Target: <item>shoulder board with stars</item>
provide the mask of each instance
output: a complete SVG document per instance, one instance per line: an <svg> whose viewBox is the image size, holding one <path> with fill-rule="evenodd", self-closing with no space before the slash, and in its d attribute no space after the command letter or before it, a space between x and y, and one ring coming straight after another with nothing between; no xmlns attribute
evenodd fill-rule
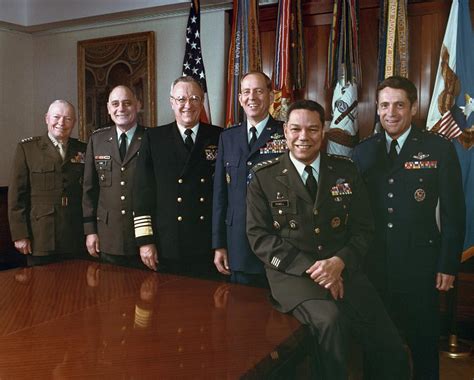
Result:
<svg viewBox="0 0 474 380"><path fill-rule="evenodd" d="M341 159L351 162L353 162L353 160L349 157L343 155L331 154L328 153L327 155L332 158Z"/></svg>
<svg viewBox="0 0 474 380"><path fill-rule="evenodd" d="M40 140L41 137L39 136L33 136L31 137L25 138L20 141L20 143L26 143L28 142Z"/></svg>
<svg viewBox="0 0 474 380"><path fill-rule="evenodd" d="M106 131L107 130L109 130L113 127L109 126L105 126L107 127L103 127L95 130L91 133L93 134Z"/></svg>
<svg viewBox="0 0 474 380"><path fill-rule="evenodd" d="M252 168L255 172L259 170L264 168L269 167L278 163L279 162L279 158L277 156L276 158L269 160L263 161L259 163L258 163Z"/></svg>
<svg viewBox="0 0 474 380"><path fill-rule="evenodd" d="M425 133L436 136L440 137L448 141L451 141L451 139L445 135L442 134L431 130L422 129L422 132Z"/></svg>
<svg viewBox="0 0 474 380"><path fill-rule="evenodd" d="M379 135L381 134L378 133L374 134L367 136L360 140L359 139L359 144L363 143L372 139L375 138L379 137Z"/></svg>

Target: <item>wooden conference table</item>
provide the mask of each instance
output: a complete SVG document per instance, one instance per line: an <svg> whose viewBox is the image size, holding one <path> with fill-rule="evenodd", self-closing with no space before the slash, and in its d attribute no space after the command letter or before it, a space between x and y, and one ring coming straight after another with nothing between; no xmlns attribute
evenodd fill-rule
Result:
<svg viewBox="0 0 474 380"><path fill-rule="evenodd" d="M303 357L309 346L306 330L293 318L274 311L267 300L267 290L224 283L119 267L80 260L72 260L40 267L14 269L0 272L0 379L68 379L72 378L155 379L181 378L200 379L268 378L279 377L292 370L295 361Z"/></svg>

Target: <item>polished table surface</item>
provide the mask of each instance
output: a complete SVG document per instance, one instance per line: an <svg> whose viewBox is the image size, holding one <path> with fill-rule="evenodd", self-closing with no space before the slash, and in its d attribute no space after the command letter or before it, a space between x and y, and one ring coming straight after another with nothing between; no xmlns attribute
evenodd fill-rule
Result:
<svg viewBox="0 0 474 380"><path fill-rule="evenodd" d="M64 379L74 378L157 379L180 378L205 379L263 378L269 369L277 367L306 339L304 329L294 318L279 313L270 307L266 290L225 283L120 267L79 260L72 260L40 267L14 269L0 272L0 379L22 379L41 378Z"/></svg>

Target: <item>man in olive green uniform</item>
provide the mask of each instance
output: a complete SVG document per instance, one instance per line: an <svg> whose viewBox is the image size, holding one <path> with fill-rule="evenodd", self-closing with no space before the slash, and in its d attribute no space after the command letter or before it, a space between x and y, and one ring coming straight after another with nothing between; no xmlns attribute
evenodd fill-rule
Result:
<svg viewBox="0 0 474 380"><path fill-rule="evenodd" d="M324 109L316 102L306 100L296 102L288 109L288 120L284 127L289 153L257 165L250 180L247 195L247 232L251 248L264 263L276 309L291 313L301 322L308 325L313 333L320 361L316 366L322 379L348 379L346 361L349 330L362 345L365 356L364 367L365 378L402 380L408 378L408 359L399 336L374 288L360 269L361 261L366 252L374 230L367 194L361 178L352 162L346 158L328 155L320 152L323 135Z"/></svg>
<svg viewBox="0 0 474 380"><path fill-rule="evenodd" d="M82 183L86 145L70 136L76 121L74 106L63 100L56 100L51 104L45 117L48 132L43 135L24 139L17 145L8 195L9 220L12 239L17 250L27 256L28 266L50 263L67 257L80 256L85 250L83 233L81 200L82 196Z"/></svg>
<svg viewBox="0 0 474 380"><path fill-rule="evenodd" d="M132 188L138 153L144 131L144 127L137 125L137 115L140 108L140 104L132 90L125 86L117 86L111 91L107 105L108 112L115 125L96 130L90 138L85 161L83 206L84 218L84 231L87 236L86 240L87 250L91 256L100 257L101 261L121 265L136 267L143 267L140 260L134 234L132 207Z"/></svg>

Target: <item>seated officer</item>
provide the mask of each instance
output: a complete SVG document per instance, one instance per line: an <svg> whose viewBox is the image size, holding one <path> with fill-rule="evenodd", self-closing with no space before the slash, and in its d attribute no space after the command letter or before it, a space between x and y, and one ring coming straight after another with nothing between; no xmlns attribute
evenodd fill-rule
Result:
<svg viewBox="0 0 474 380"><path fill-rule="evenodd" d="M408 359L397 331L384 309L382 303L375 290L360 269L360 264L372 237L374 228L365 187L353 163L345 157L323 154L320 150L324 135L324 109L316 102L305 100L296 102L288 109L288 119L283 128L290 153L257 165L253 170L247 194L247 233L252 249L264 264L275 306L282 312L293 314L301 323L309 325L313 333L320 360L318 367L322 379L347 379L346 357L348 331L352 332L361 344L365 355L365 378L402 380L408 378Z"/></svg>

